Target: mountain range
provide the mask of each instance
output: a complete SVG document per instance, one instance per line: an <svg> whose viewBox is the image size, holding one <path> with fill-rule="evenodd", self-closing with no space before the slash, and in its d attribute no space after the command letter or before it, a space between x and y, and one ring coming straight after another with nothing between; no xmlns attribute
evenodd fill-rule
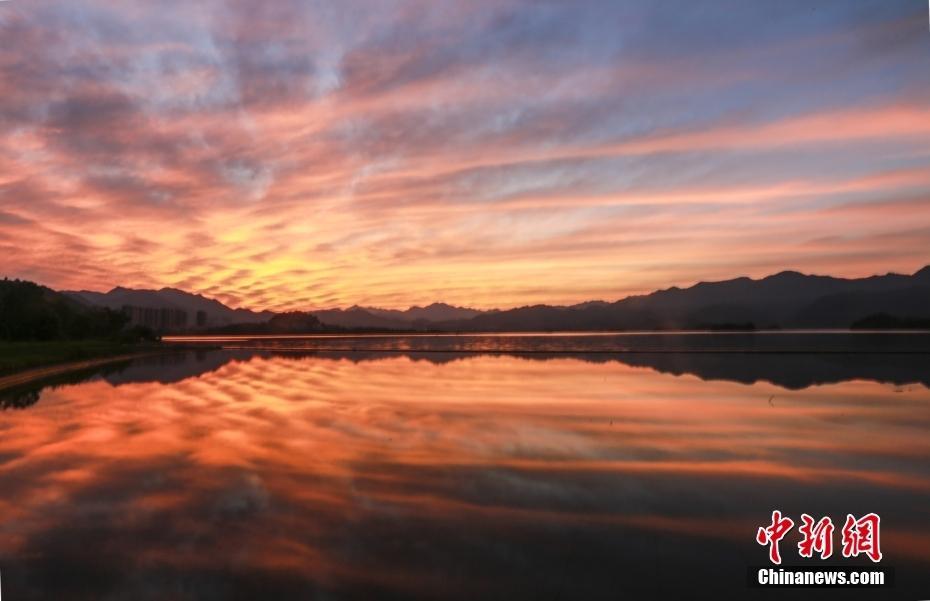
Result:
<svg viewBox="0 0 930 601"><path fill-rule="evenodd" d="M313 312L323 323L334 326L348 328L384 329L429 329L435 323L458 321L466 321L486 312L473 309L453 306L443 303L434 303L424 307L415 306L404 310L395 310L354 306L347 309L332 309Z"/></svg>
<svg viewBox="0 0 930 601"><path fill-rule="evenodd" d="M347 308L309 311L325 325L348 329L391 330L496 331L723 329L787 328L845 328L881 316L877 323L921 323L930 318L930 265L911 275L889 274L856 279L847 279L785 271L760 279L744 277L714 282L702 282L686 288L673 287L612 302L594 301L568 306L536 305L504 310L482 311L437 303L422 307L412 307L404 311L355 306ZM176 308L190 312L205 311L208 327L267 322L276 314L269 311L255 312L245 309L232 309L216 300L170 288L158 290L136 290L118 287L106 293L81 291L64 293L87 305L118 309L125 305Z"/></svg>
<svg viewBox="0 0 930 601"><path fill-rule="evenodd" d="M911 275L890 274L856 279L845 279L786 271L757 280L744 277L716 282L702 282L687 288L674 287L639 296L633 296L611 303L596 302L564 307L544 305L530 306L480 315L467 320L452 321L436 324L439 329L471 331L628 330L796 328L847 328L866 318L882 314L903 320L930 318L930 265Z"/></svg>

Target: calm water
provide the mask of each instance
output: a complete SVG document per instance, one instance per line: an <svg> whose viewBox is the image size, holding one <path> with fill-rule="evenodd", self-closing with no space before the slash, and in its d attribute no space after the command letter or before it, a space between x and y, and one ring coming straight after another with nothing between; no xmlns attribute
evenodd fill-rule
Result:
<svg viewBox="0 0 930 601"><path fill-rule="evenodd" d="M187 351L125 363L0 395L0 561L4 599L300 599L439 598L474 599L831 598L916 599L930 596L930 356L915 353L916 338L883 345L901 354L767 352L743 353L678 353L669 339L640 353L610 353L609 341L584 338L480 344L493 354L461 352L469 340L380 338L320 344L303 340L232 340L230 350ZM847 513L882 515L883 566L895 567L898 587L857 596L849 591L762 591L746 588L746 566L766 563L766 550L754 542L754 533L776 507L796 519L804 512L841 522ZM796 530L781 545L787 564L799 564ZM699 341L705 350L735 341ZM869 563L839 558L837 564Z"/></svg>

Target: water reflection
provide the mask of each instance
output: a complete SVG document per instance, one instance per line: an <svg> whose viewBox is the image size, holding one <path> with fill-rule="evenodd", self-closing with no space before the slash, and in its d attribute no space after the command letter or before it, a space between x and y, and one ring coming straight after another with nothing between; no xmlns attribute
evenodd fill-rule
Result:
<svg viewBox="0 0 930 601"><path fill-rule="evenodd" d="M513 357L540 362L565 359L595 363L619 363L629 366L644 367L666 374L696 376L703 380L721 380L749 384L767 382L793 391L811 386L857 380L867 380L901 386L920 385L930 388L930 371L927 367L930 354L912 353L828 353L812 354L790 353L686 352L581 352L521 351L504 352L435 350L427 351L387 350L309 350L301 348L282 348L276 344L220 350L187 350L167 353L70 374L0 391L0 410L28 407L37 401L42 388L102 377L113 385L144 382L174 383L215 371L230 362L247 361L255 357L313 358L361 363L394 359L402 357L438 365L470 359L480 355Z"/></svg>
<svg viewBox="0 0 930 601"><path fill-rule="evenodd" d="M923 386L896 387L860 379L794 391L766 382L701 381L693 363L633 366L629 356L580 360L576 357L397 353L317 353L312 355L243 350L190 352L135 361L77 384L46 388L28 410L0 412L0 558L4 590L13 598L239 599L254 598L661 598L677 595L746 599L745 566L763 561L765 551L751 540L756 528L775 506L792 515L882 514L885 562L898 568L898 594L927 592L930 563L930 436L930 392ZM862 598L895 598L873 590ZM651 368L686 373L673 378Z"/></svg>
<svg viewBox="0 0 930 601"><path fill-rule="evenodd" d="M24 409L38 402L43 390L56 388L62 386L79 383L101 377L105 377L110 374L120 372L134 363L130 360L125 360L68 372L35 381L0 389L0 411L8 409ZM171 353L174 361L186 362L188 359L182 354ZM224 363L229 359L223 359Z"/></svg>
<svg viewBox="0 0 930 601"><path fill-rule="evenodd" d="M814 354L738 353L619 353L499 352L335 350L269 349L256 348L220 351L189 351L144 359L106 375L107 380L115 384L144 381L174 382L215 370L230 361L243 361L257 355L293 358L315 358L363 363L404 357L437 365L470 359L479 355L516 357L527 360L544 362L559 359L567 359L592 363L619 363L630 366L645 367L662 373L695 375L703 380L723 380L748 384L764 381L789 389L801 389L814 385L857 380L869 380L902 386L919 384L930 388L929 354L843 353Z"/></svg>

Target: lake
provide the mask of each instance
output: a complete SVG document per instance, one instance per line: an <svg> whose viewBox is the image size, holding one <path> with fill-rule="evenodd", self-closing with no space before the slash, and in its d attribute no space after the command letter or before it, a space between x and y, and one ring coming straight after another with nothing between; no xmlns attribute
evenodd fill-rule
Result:
<svg viewBox="0 0 930 601"><path fill-rule="evenodd" d="M843 599L926 599L930 594L930 339L927 334L768 334L401 336L183 339L185 350L115 364L0 393L0 568L5 599L500 599L823 598L831 593L812 589L773 591L747 588L747 566L768 564L767 549L754 541L775 508L799 522L801 513L832 517L838 532L847 513L881 515L882 566L895 568L896 588L837 592ZM786 565L873 565L867 558L800 559L795 528L780 545Z"/></svg>

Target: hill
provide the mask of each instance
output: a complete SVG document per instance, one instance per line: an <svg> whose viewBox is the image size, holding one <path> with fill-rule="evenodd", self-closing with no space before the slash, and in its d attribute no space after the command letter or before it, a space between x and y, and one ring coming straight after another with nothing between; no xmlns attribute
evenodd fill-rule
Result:
<svg viewBox="0 0 930 601"><path fill-rule="evenodd" d="M119 310L126 305L148 308L180 309L187 312L189 323L193 325L197 311L203 311L206 315L205 329L215 330L229 326L247 326L251 324L266 324L277 314L269 311L256 312L245 309L233 309L214 299L172 288L163 288L159 290L135 289L117 287L105 293L88 291L66 291L62 293L70 298L87 306L103 307ZM434 303L425 307L412 307L406 310L393 310L354 306L348 309L334 309L311 311L324 325L348 329L381 330L396 330L429 329L434 322L470 318L483 313L473 309L456 307L443 303ZM235 331L242 331L243 327L237 327Z"/></svg>
<svg viewBox="0 0 930 601"><path fill-rule="evenodd" d="M396 330L408 330L414 327L411 322L397 318L372 312L361 307L355 306L346 309L333 309L312 311L315 316L326 325L349 329L373 329Z"/></svg>
<svg viewBox="0 0 930 601"><path fill-rule="evenodd" d="M375 315L409 323L420 322L433 322L468 319L475 317L483 313L483 311L461 307L457 307L444 303L437 302L424 307L414 306L402 311L376 308L361 308L362 310Z"/></svg>
<svg viewBox="0 0 930 601"><path fill-rule="evenodd" d="M74 340L96 338L109 338L118 334L127 322L127 317L120 313L106 308L88 307L63 294L29 281L3 279L0 283L0 340L11 341L25 341Z"/></svg>
<svg viewBox="0 0 930 601"><path fill-rule="evenodd" d="M930 318L930 270L928 266L911 275L891 274L855 279L848 279L786 271L759 279L744 277L714 282L701 282L686 288L672 287L644 295L628 297L615 302L593 301L570 306L535 305L500 311L481 311L440 303L400 310L359 307L310 311L321 325L302 322L301 329L338 328L355 330L527 331L552 331L709 329L716 330L783 328L849 328L854 324L873 323L876 316L881 316L884 324L921 324ZM265 324L276 315L270 311L255 312L244 309L232 309L216 300L170 288L158 290L135 290L118 287L106 293L86 292L66 292L67 297L89 306L119 309L124 305L186 310L192 319L197 310L206 312L208 329L237 326L237 331L248 330L250 324Z"/></svg>
<svg viewBox="0 0 930 601"><path fill-rule="evenodd" d="M354 306L344 310L339 309L321 310L312 312L325 324L344 328L402 330L419 329L417 330L432 329L435 324L443 321L466 320L485 313L478 310L454 306L443 303L434 303L424 307L414 306L404 310L385 309Z"/></svg>
<svg viewBox="0 0 930 601"><path fill-rule="evenodd" d="M484 314L465 320L454 320L434 324L439 329L463 331L639 330L698 329L728 329L731 324L741 324L748 328L848 328L855 322L871 315L886 314L902 320L918 320L930 317L930 265L911 275L890 274L857 279L845 279L786 271L757 280L744 277L716 282L702 282L688 288L672 287L646 295L629 297L613 303L586 303L569 307L538 305Z"/></svg>
<svg viewBox="0 0 930 601"><path fill-rule="evenodd" d="M322 323L313 313L303 312L287 312L274 315L270 320L260 323L248 323L230 324L225 326L208 329L206 333L217 334L281 335L310 334L331 331L333 329Z"/></svg>
<svg viewBox="0 0 930 601"><path fill-rule="evenodd" d="M206 328L219 327L236 324L253 323L263 323L269 321L275 314L269 311L257 312L245 309L233 309L214 299L172 288L163 288L159 290L133 289L117 287L105 293L86 291L64 291L64 295L90 306L103 307L119 310L126 305L149 308L161 309L166 308L187 311L189 321L193 324L197 311L203 311L206 315Z"/></svg>

